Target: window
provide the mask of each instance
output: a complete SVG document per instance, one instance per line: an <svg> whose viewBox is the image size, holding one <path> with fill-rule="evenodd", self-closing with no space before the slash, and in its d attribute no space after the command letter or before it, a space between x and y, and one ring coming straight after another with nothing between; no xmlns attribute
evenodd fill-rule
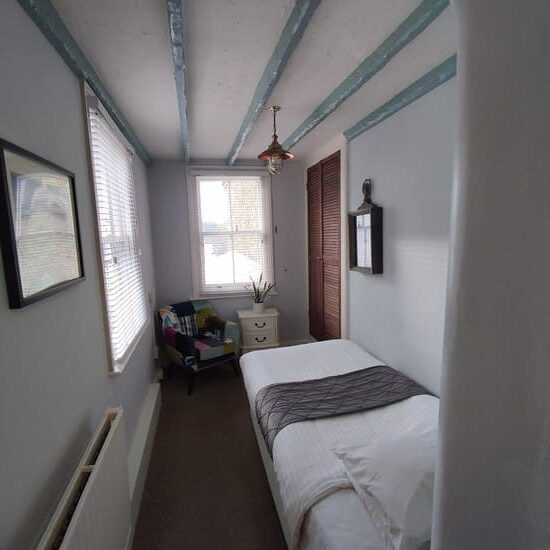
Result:
<svg viewBox="0 0 550 550"><path fill-rule="evenodd" d="M261 274L269 281L273 281L273 266L270 181L265 175L217 175L207 176L201 175L190 178L190 213L193 247L194 292L197 296L220 295L245 293L250 286L251 278L257 279Z"/></svg>
<svg viewBox="0 0 550 550"><path fill-rule="evenodd" d="M145 287L142 274L132 165L133 156L131 151L99 104L95 97L88 97L87 101L91 152L100 249L102 263L105 299L108 322L110 347L113 371L117 372L121 371L142 334L148 319L148 311Z"/></svg>

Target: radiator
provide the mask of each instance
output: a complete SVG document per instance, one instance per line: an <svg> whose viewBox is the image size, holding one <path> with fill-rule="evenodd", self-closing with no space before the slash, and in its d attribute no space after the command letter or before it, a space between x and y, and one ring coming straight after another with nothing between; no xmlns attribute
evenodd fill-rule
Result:
<svg viewBox="0 0 550 550"><path fill-rule="evenodd" d="M64 550L123 550L127 546L131 528L131 522L126 441L123 412L121 408L107 410L83 456L56 510L48 527L37 548L43 550L59 549Z"/></svg>

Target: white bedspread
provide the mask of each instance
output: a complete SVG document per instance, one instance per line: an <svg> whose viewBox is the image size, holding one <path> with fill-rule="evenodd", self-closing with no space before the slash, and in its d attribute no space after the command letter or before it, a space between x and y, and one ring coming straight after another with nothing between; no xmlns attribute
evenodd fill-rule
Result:
<svg viewBox="0 0 550 550"><path fill-rule="evenodd" d="M317 502L340 490L352 488L331 449L360 444L380 438L389 433L395 434L417 427L426 429L437 427L438 399L431 396L416 396L401 402L374 410L292 424L284 428L275 439L273 450L273 462L285 515L290 526L293 549L300 547L302 526L307 513ZM243 356L241 360L244 379L252 411L254 407L256 393L264 386L275 383L310 379L345 373L363 368L383 364L353 342L342 340L332 340L317 343L278 349L252 352ZM372 548L365 543L365 548Z"/></svg>
<svg viewBox="0 0 550 550"><path fill-rule="evenodd" d="M308 512L302 527L300 543L302 548L306 550L379 550L387 548L380 532L357 493L352 489L343 489L335 492L315 504Z"/></svg>

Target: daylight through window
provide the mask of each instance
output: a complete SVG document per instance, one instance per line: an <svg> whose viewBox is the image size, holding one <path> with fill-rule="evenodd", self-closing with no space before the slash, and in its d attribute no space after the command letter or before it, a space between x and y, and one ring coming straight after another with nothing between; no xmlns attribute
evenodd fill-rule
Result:
<svg viewBox="0 0 550 550"><path fill-rule="evenodd" d="M269 179L262 176L197 176L195 180L194 196L195 216L195 292L199 295L234 293L244 293L249 287L251 278L258 278L262 273L267 280L273 281L271 211Z"/></svg>
<svg viewBox="0 0 550 550"><path fill-rule="evenodd" d="M131 153L110 122L97 106L90 104L88 111L95 194L105 291L105 296L109 327L111 352L113 361L113 371L121 370L142 333L148 319L148 310L140 258L140 250Z"/></svg>

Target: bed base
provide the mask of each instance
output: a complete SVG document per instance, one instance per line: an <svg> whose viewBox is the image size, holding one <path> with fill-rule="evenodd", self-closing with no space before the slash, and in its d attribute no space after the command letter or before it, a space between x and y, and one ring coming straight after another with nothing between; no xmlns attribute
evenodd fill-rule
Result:
<svg viewBox="0 0 550 550"><path fill-rule="evenodd" d="M251 410L251 420L258 445L266 474L279 520L285 539L288 548L291 548L291 532L287 520L285 516L278 484L275 473L274 466L263 437L254 412Z"/></svg>

